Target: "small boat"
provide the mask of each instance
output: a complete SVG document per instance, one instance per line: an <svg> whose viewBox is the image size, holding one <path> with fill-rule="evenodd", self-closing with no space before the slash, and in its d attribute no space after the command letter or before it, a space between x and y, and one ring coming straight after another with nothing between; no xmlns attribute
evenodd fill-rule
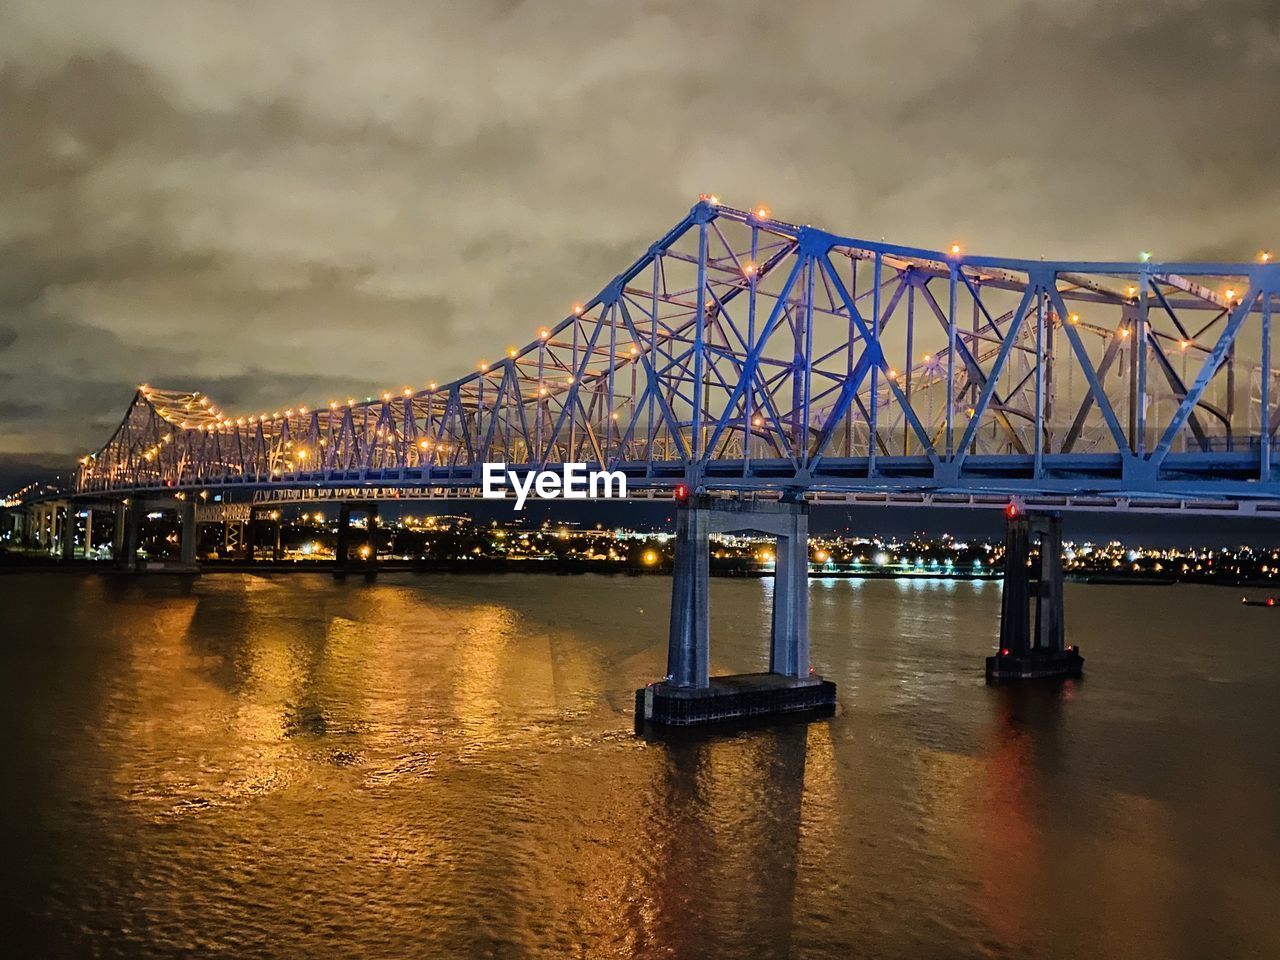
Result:
<svg viewBox="0 0 1280 960"><path fill-rule="evenodd" d="M1280 606L1280 599L1273 597L1259 598L1253 599L1246 597L1241 597L1242 604L1248 606L1271 607L1276 607Z"/></svg>

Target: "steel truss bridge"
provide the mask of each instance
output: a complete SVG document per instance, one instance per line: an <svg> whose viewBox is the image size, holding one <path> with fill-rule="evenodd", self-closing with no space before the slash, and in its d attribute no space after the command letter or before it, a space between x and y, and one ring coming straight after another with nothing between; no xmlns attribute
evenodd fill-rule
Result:
<svg viewBox="0 0 1280 960"><path fill-rule="evenodd" d="M344 496L363 490L465 496L478 486L485 461L532 469L576 462L626 473L630 490L660 494L682 484L695 491L763 491L880 502L970 504L1036 497L1057 506L1280 509L1275 437L1280 421L1280 374L1272 362L1271 319L1280 289L1280 267L1265 253L1252 263L1069 262L971 256L957 245L940 251L859 240L703 199L640 257L564 318L537 331L532 341L452 382L400 388L363 403L350 399L243 416L224 413L207 395L140 387L112 438L80 464L75 491L82 497L219 490L232 499Z"/></svg>

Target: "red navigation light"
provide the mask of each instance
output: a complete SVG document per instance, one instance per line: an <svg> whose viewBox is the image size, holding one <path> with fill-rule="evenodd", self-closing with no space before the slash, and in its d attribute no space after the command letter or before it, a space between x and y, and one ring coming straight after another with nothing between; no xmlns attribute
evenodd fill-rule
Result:
<svg viewBox="0 0 1280 960"><path fill-rule="evenodd" d="M1268 598L1265 604L1269 607L1275 607L1277 602L1275 598Z"/></svg>
<svg viewBox="0 0 1280 960"><path fill-rule="evenodd" d="M675 499L680 502L688 500L689 492L687 485L679 483L675 485L673 492Z"/></svg>
<svg viewBox="0 0 1280 960"><path fill-rule="evenodd" d="M1010 655L1010 650L1007 648L1003 648L1001 651L1001 656L1006 657Z"/></svg>
<svg viewBox="0 0 1280 960"><path fill-rule="evenodd" d="M1006 517L1011 520L1019 516L1021 510L1016 502L1011 502L1006 506L1005 511Z"/></svg>

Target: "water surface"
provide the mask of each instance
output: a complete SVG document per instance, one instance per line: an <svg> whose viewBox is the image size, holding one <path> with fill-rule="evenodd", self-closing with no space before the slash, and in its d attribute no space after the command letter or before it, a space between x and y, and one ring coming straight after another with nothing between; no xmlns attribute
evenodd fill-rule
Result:
<svg viewBox="0 0 1280 960"><path fill-rule="evenodd" d="M839 683L840 714L829 722L651 743L632 736L633 690L663 673L670 581L658 577L386 576L337 584L325 575L212 575L199 579L24 574L0 577L1 695L9 772L3 792L4 866L13 955L347 957L1277 957L1280 953L1280 614L1241 606L1231 589L1067 586L1068 638L1086 654L1086 680L1060 687L986 688L980 671L998 629L999 583L835 580L811 582L813 665ZM717 580L712 583L713 672L740 672L765 666L770 582Z"/></svg>

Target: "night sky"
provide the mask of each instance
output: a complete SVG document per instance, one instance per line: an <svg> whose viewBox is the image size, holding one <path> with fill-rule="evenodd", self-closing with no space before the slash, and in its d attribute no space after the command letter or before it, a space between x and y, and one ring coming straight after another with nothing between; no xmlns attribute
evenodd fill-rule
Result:
<svg viewBox="0 0 1280 960"><path fill-rule="evenodd" d="M137 383L203 390L229 411L266 409L453 378L566 313L650 244L708 190L741 207L764 201L780 216L856 235L938 246L960 237L972 252L1133 259L1141 248L1165 257L1245 258L1279 242L1280 7L1271 2L878 2L398 3L3 0L0 24L0 486L98 447L114 427Z"/></svg>

